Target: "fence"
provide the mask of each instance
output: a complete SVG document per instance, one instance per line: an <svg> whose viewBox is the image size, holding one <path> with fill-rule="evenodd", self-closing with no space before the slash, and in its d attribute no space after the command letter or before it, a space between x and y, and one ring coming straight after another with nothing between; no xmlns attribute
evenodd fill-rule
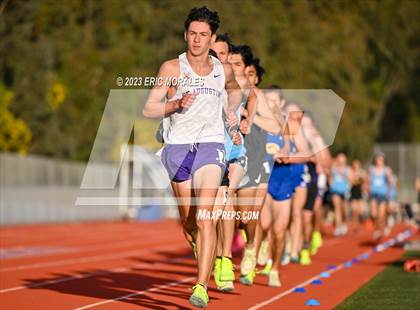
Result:
<svg viewBox="0 0 420 310"><path fill-rule="evenodd" d="M154 157L142 148L137 147L129 149L122 162L119 183L115 189L88 191L79 189L86 168L86 164L65 161L37 156L22 156L6 153L0 153L0 225L46 222L58 222L100 220L114 220L129 217L136 217L139 205L145 202L121 204L121 197L127 200L127 198L148 196L156 204L161 204L163 217L177 217L175 202L168 191L160 191L156 199L151 195L152 191L146 188L139 188L139 184L148 184L154 180L162 181L166 176L158 169L163 169ZM420 144L388 143L381 143L374 146L374 151L381 151L386 154L387 162L397 176L399 181L398 193L400 202L416 202L416 196L415 183L416 177L420 177ZM98 203L82 203L74 205L78 198L88 198L92 196L103 198L116 198L113 203L104 204ZM116 168L102 164L94 173L100 176L110 175L110 170ZM136 163L140 163L137 173L133 167L133 158L136 157ZM133 181L137 182L137 188L133 188Z"/></svg>
<svg viewBox="0 0 420 310"><path fill-rule="evenodd" d="M119 187L120 180L114 189L100 190L81 190L80 187L86 167L86 163L79 163L60 160L31 155L27 156L21 156L9 153L0 153L0 225L36 223L45 222L63 222L101 220L115 220L130 217L136 217L137 213L131 212L139 210L120 205L119 200L121 191ZM110 175L115 166L105 164L95 169L95 174L100 177ZM177 209L167 205L159 214L163 217L174 217ZM109 199L114 203L103 204L93 203L82 203L92 197L104 200ZM149 152L142 150L143 157L139 159L141 165L143 160L147 159L150 164L151 156ZM124 187L127 197L139 194ZM132 171L125 171L124 176L132 177ZM122 166L128 166L124 163L130 158L125 158ZM171 193L165 192L166 197ZM77 201L83 201L77 205ZM147 171L147 165L144 170Z"/></svg>

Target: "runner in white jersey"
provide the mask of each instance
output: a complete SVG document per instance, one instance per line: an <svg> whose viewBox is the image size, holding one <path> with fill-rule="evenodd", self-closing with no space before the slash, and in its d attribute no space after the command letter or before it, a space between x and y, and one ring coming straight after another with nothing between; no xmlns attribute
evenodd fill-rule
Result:
<svg viewBox="0 0 420 310"><path fill-rule="evenodd" d="M171 185L177 200L184 231L190 242L195 245L195 234L197 239L198 276L197 283L189 300L192 305L206 308L208 301L207 286L213 264L216 241L216 221L212 219L217 191L225 165L224 152L224 128L221 116L223 107L222 95L225 88L228 95L228 109L234 110L240 105L241 92L230 67L222 64L214 57L209 56L210 44L215 41L219 20L217 12L213 12L204 7L192 9L186 19L184 36L189 50L177 58L162 63L157 80L170 81L179 80L174 83L160 83L153 88L143 110L144 117L165 117L163 135L165 143L161 159L171 179Z"/></svg>
<svg viewBox="0 0 420 310"><path fill-rule="evenodd" d="M225 81L224 68L218 60L214 57L210 56L213 66L213 70L207 75L200 75L193 70L187 58L187 53L182 53L178 58L180 75L180 81L175 94L172 100L181 99L183 95L191 93L195 96L194 104L187 109L178 113L174 113L164 118L164 139L166 144L183 144L206 143L211 142L220 143L224 143L224 126L222 118L222 113L223 101L221 100L225 86Z"/></svg>

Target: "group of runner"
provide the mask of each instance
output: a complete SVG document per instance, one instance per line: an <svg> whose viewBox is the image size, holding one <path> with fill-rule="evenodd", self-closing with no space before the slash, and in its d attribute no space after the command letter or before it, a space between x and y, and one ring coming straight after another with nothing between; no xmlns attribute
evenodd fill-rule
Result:
<svg viewBox="0 0 420 310"><path fill-rule="evenodd" d="M142 111L146 117L163 117L160 138L165 145L159 154L171 180L171 187L176 198L184 234L193 249L198 264L198 278L189 301L193 306L206 307L209 301L207 286L212 274L218 290L233 291L235 278L232 255L239 230L245 241L240 268L239 282L252 286L256 273L257 263L263 266L261 273L268 276L268 286L281 287L279 272L280 266L292 262L307 265L322 244L321 228L324 201L330 196L335 216L335 236L347 233L345 213L347 196L351 192L354 222L358 225L364 184L370 184L372 203L372 215L376 222L375 238L379 238L385 228L384 221L388 189L387 184L391 184L393 174L385 165L383 156L377 156L368 176L370 181L366 182L360 163L354 162L352 168L347 167L345 154L339 154L334 161L312 118L297 103L287 102L279 86L272 85L263 89L259 88L264 72L259 60L248 45L232 45L228 34L216 34L220 22L217 13L203 7L191 9L186 19L184 37L188 47L187 52L161 65L157 78L173 81L178 79L178 83L155 85ZM240 216L217 217L218 210ZM242 216L250 212L257 212L258 218Z"/></svg>
<svg viewBox="0 0 420 310"><path fill-rule="evenodd" d="M399 217L400 211L397 202L397 177L393 173L391 168L386 165L385 155L382 153L377 153L374 157L372 163L367 171L364 170L359 160L353 160L351 166L347 166L347 159L345 154L339 153L335 159L331 170L329 192L327 196L327 203L334 211L334 218L335 226L334 235L337 236L345 235L348 230L347 222L351 222L354 232L358 232L362 221L368 219L372 220L374 225L374 231L373 238L377 241L384 235L389 235L390 230ZM368 200L370 208L367 208L366 201ZM347 218L351 213L351 219Z"/></svg>

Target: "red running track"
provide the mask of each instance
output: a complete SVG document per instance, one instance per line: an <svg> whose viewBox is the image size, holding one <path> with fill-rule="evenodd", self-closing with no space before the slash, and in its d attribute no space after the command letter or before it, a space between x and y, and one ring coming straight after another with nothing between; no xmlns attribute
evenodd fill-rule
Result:
<svg viewBox="0 0 420 310"><path fill-rule="evenodd" d="M0 228L1 257L0 274L0 309L140 309L191 309L188 300L195 277L196 270L195 261L176 221L161 221L150 223L99 223L42 225ZM371 252L374 246L369 232L338 238L326 238L324 246L314 258L311 266L288 265L281 270L282 288L267 288L267 277L257 275L255 284L250 288L235 282L235 291L231 293L219 293L211 281L209 290L210 300L209 309L227 308L232 309L302 309L307 299L317 299L321 304L320 309L330 309L341 302L389 264L399 259L404 251L397 244L380 252L373 253L351 266L342 264L364 253ZM326 271L330 265L338 266L331 273L329 278L321 278L322 285L312 285L309 281L318 278L320 273ZM291 289L305 285L306 293L295 293ZM399 227L394 229L393 236L407 228ZM239 259L235 258L235 263L239 265Z"/></svg>

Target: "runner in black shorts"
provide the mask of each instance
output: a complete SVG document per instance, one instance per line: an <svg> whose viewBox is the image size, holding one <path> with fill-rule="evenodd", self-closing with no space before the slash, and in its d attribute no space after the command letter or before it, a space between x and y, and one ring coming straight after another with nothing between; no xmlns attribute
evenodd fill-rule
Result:
<svg viewBox="0 0 420 310"><path fill-rule="evenodd" d="M350 200L352 212L352 219L353 225L352 229L356 232L359 231L362 212L363 204L363 196L362 189L366 179L366 172L362 169L361 164L359 160L353 160L352 162L353 180L353 184L351 188L350 196Z"/></svg>
<svg viewBox="0 0 420 310"><path fill-rule="evenodd" d="M253 124L256 112L252 115L247 113L243 113L240 127L240 131L245 134L245 148L247 151L248 162L247 173L240 183L237 193L238 200L237 207L240 212L253 211L259 211L263 201L256 203L255 198L257 194L257 186L260 182L260 172L265 155L265 138L266 132L261 128ZM230 58L230 62L234 70L237 80L243 91L248 89L250 95L252 94L258 98L258 105L256 106L259 116L275 122L271 113L263 100L263 96L257 96L258 88L251 84L245 74L245 69L252 64L254 58L250 47L245 45L240 45L233 48ZM254 271L256 262L255 231L257 220L242 220L247 237L243 258L241 264L241 276L240 281L248 285L252 285ZM248 112L250 103L249 97L244 111ZM245 77L246 81L242 82Z"/></svg>
<svg viewBox="0 0 420 310"><path fill-rule="evenodd" d="M304 206L304 210L312 212L314 207L315 200L318 194L317 179L318 176L316 170L316 164L313 162L307 162L308 172L310 176L310 181L307 185L308 191L307 199L305 204Z"/></svg>
<svg viewBox="0 0 420 310"><path fill-rule="evenodd" d="M316 202L320 203L320 197L319 199L320 190L318 186L319 184L318 171L324 171L323 167L328 161L328 149L321 135L315 125L313 120L310 116L309 112L306 112L302 121L302 131L310 146L313 156L307 164L309 179L307 183L307 198L304 206L303 215L303 247L300 254L300 263L303 265L307 265L311 264L311 260L310 256L311 254L310 248L312 245L311 239L314 231L314 210ZM323 239L319 235L318 238Z"/></svg>

